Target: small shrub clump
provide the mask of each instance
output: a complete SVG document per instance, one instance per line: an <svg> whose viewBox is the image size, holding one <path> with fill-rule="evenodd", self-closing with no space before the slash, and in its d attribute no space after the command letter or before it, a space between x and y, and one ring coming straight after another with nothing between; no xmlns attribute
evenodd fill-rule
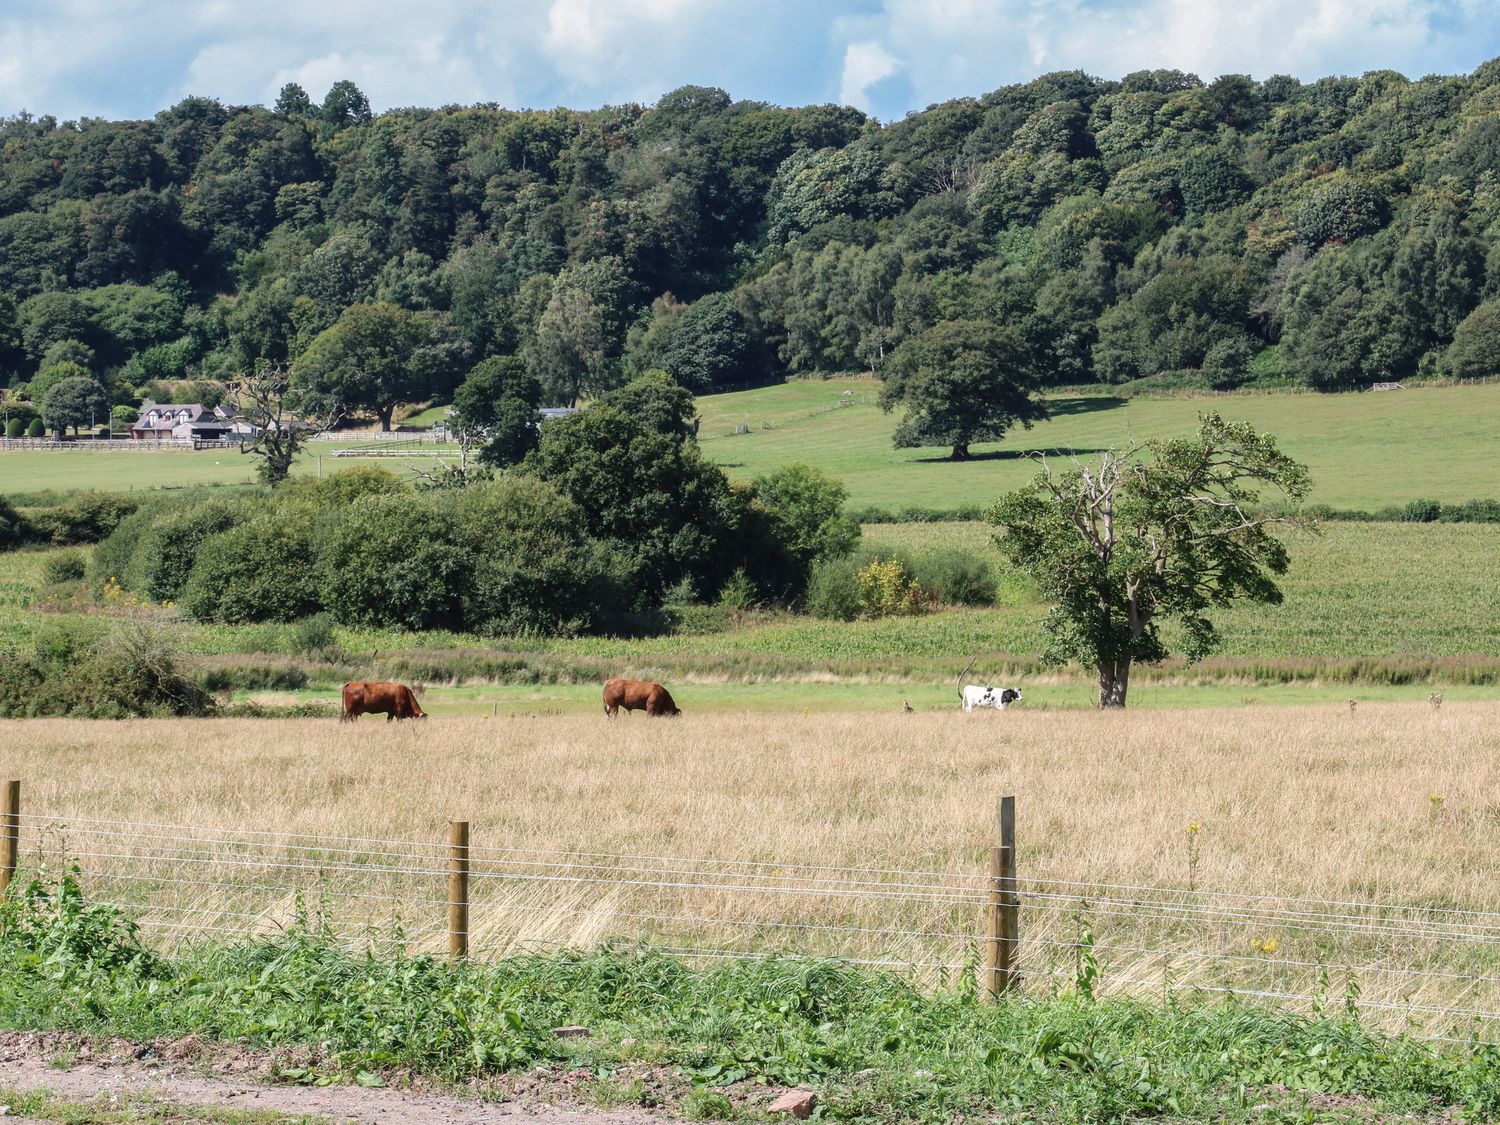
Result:
<svg viewBox="0 0 1500 1125"><path fill-rule="evenodd" d="M86 573L86 564L82 555L76 551L63 551L48 556L43 563L42 572L43 581L50 585L81 581Z"/></svg>
<svg viewBox="0 0 1500 1125"><path fill-rule="evenodd" d="M806 599L808 612L821 619L847 622L855 620L859 615L861 606L857 564L851 559L830 559L816 564L810 577Z"/></svg>
<svg viewBox="0 0 1500 1125"><path fill-rule="evenodd" d="M996 599L996 580L993 565L975 552L954 546L913 555L908 564L917 583L938 602L949 605L976 606L993 605Z"/></svg>
<svg viewBox="0 0 1500 1125"><path fill-rule="evenodd" d="M874 560L857 572L861 610L869 617L910 616L921 614L927 607L928 599L921 587L910 575L900 559Z"/></svg>

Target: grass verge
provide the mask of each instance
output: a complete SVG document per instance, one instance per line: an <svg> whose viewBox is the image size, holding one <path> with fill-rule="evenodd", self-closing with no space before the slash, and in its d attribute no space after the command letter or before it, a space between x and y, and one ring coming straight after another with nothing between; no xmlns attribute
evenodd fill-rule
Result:
<svg viewBox="0 0 1500 1125"><path fill-rule="evenodd" d="M811 1086L819 1093L825 1120L945 1121L982 1115L1024 1120L1099 1122L1137 1118L1277 1122L1341 1119L1312 1113L1335 1098L1350 1121L1383 1112L1436 1116L1454 1110L1484 1121L1500 1113L1500 1050L1472 1045L1445 1049L1373 1033L1342 1011L1301 1017L1236 1001L1209 1003L1170 994L1163 1004L1091 999L1085 982L1060 995L988 1005L978 1002L969 976L933 990L837 961L790 959L688 965L645 948L507 958L487 964L349 954L302 927L271 941L195 948L169 960L139 945L132 922L112 907L85 902L65 879L41 910L0 907L0 1022L9 1027L64 1030L142 1040L193 1035L303 1052L276 1076L296 1083L334 1077L373 1086L400 1075L479 1081L537 1065L585 1066L602 1080L641 1060L673 1071L698 1110L739 1117L734 1101L710 1095L755 1084ZM577 1039L554 1034L561 1025L586 1028Z"/></svg>

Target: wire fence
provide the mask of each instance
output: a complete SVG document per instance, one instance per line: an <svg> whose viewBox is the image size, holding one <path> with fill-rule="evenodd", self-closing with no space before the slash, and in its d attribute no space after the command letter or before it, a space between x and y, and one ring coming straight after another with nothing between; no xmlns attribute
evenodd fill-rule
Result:
<svg viewBox="0 0 1500 1125"><path fill-rule="evenodd" d="M996 879L980 866L924 870L487 845L481 838L464 849L463 903L453 902L454 852L448 841L323 836L17 813L13 821L21 846L18 877L75 866L85 895L121 906L157 949L174 950L196 942L253 940L308 926L352 950L441 954L461 943L475 959L523 952L638 944L698 962L789 955L831 957L906 975L923 986L956 985L981 972ZM1026 877L1014 882L1020 910L1014 953L1024 996L1076 991L1152 998L1233 995L1308 1012L1355 1013L1370 1026L1427 1038L1500 1043L1500 913L1443 904L1396 903Z"/></svg>

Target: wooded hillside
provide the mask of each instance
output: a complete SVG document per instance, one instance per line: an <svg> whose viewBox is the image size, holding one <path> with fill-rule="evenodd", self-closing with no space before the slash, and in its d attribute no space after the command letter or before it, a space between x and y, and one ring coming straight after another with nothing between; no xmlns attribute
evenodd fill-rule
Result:
<svg viewBox="0 0 1500 1125"><path fill-rule="evenodd" d="M519 112L490 106L402 109L375 116L354 84L338 82L319 105L289 85L271 110L190 98L146 121L60 121L23 114L0 124L0 384L22 385L44 369L73 364L104 380L114 402L131 402L155 380L223 377L262 361L291 364L296 378L334 387L351 405L384 415L390 403L443 397L485 356L519 354L555 403L660 367L696 391L814 371L879 370L898 344L945 320L983 320L1017 330L1045 382L1229 386L1282 380L1329 388L1424 375L1491 374L1500 341L1500 59L1465 77L1405 78L1391 71L1306 83L1151 71L1108 82L1071 71L936 106L885 126L848 107L778 108L688 86L649 106Z"/></svg>

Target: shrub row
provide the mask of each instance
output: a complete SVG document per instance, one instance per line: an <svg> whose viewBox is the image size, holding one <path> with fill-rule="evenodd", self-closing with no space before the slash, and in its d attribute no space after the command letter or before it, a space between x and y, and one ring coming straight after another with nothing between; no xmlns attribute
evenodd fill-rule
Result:
<svg viewBox="0 0 1500 1125"><path fill-rule="evenodd" d="M58 546L69 546L99 542L111 534L125 517L137 510L140 502L134 495L94 491L75 493L59 504L21 511L12 500L0 495L0 550L8 550L30 544Z"/></svg>
<svg viewBox="0 0 1500 1125"><path fill-rule="evenodd" d="M847 557L822 561L814 567L807 593L807 609L814 615L825 619L848 621L858 618L903 615L920 612L933 605L989 606L996 601L997 581L993 562L965 548L947 547L921 552L864 547Z"/></svg>
<svg viewBox="0 0 1500 1125"><path fill-rule="evenodd" d="M1325 520L1347 522L1427 522L1500 523L1500 500L1478 499L1448 505L1432 499L1418 499L1399 505L1391 505L1373 510L1335 508L1324 505L1311 505L1306 511ZM984 517L985 505L961 505L951 509L912 507L890 509L874 506L853 509L848 513L851 519L860 524L893 524L978 521Z"/></svg>
<svg viewBox="0 0 1500 1125"><path fill-rule="evenodd" d="M637 524L629 532L591 534L596 518L557 484L516 471L462 488L410 490L383 469L359 469L230 497L199 492L151 500L124 518L94 553L89 577L107 599L124 595L150 603L176 603L194 620L232 624L299 622L324 614L321 642L309 639L298 651L330 647L332 625L520 636L654 632L669 626L674 616L663 601L723 591L724 602L749 606L765 596L791 602L802 594L811 559L852 545L859 529L837 515L843 491L814 471L793 465L745 490L723 492L724 507L737 514L720 528L689 524L664 537L663 529ZM661 570L641 562L691 558L702 560L702 571ZM659 540L666 545L653 555L642 548ZM632 498L617 500L628 516Z"/></svg>

